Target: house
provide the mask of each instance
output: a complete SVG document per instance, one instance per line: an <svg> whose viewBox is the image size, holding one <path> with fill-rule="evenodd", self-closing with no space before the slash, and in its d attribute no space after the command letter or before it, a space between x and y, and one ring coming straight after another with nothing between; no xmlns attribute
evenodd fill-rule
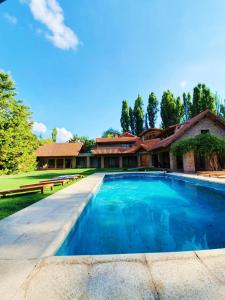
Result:
<svg viewBox="0 0 225 300"><path fill-rule="evenodd" d="M182 124L173 125L165 129L151 128L143 132L138 137L132 134L127 132L121 135L115 137L101 138L96 138L96 143L91 153L84 153L83 145L79 143L46 144L38 149L37 154L38 163L40 168L73 168L77 167L108 168L124 168L147 167L157 167L188 172L192 172L203 169L207 169L208 167L201 157L197 157L194 153L187 153L181 157L172 155L171 147L175 142L186 138L193 137L200 134L208 133L220 137L225 138L225 120L219 117L210 111L206 110L193 118ZM220 165L225 165L223 157Z"/></svg>

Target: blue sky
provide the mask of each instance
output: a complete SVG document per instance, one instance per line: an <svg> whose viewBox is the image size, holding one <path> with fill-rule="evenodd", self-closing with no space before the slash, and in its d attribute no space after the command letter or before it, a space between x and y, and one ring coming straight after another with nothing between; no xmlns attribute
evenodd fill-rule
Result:
<svg viewBox="0 0 225 300"><path fill-rule="evenodd" d="M17 85L18 97L31 107L37 130L47 136L53 127L59 128L59 141L67 139L71 133L93 137L99 136L109 127L120 129L120 117L121 101L127 99L132 106L139 92L142 96L146 105L149 92L154 91L160 100L164 90L170 89L178 96L184 91L192 90L193 86L199 82L204 82L224 99L225 95L225 0L219 0L137 0L7 0L0 5L0 69L10 72Z"/></svg>

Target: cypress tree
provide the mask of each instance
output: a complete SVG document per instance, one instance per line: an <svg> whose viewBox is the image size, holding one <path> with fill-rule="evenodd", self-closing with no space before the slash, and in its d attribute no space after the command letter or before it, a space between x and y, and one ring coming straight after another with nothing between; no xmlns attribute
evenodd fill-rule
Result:
<svg viewBox="0 0 225 300"><path fill-rule="evenodd" d="M148 100L147 111L148 119L150 128L154 128L155 127L155 123L157 118L158 108L158 101L156 95L152 92L149 96Z"/></svg>
<svg viewBox="0 0 225 300"><path fill-rule="evenodd" d="M123 101L122 102L122 107L121 116L120 120L121 126L123 133L129 131L130 120L129 113L129 106L127 101L125 100Z"/></svg>
<svg viewBox="0 0 225 300"><path fill-rule="evenodd" d="M146 112L145 116L144 125L145 123L144 127L144 131L145 130L149 129L148 122L148 115Z"/></svg>
<svg viewBox="0 0 225 300"><path fill-rule="evenodd" d="M191 112L192 110L192 106L191 97L190 93L183 93L183 97L184 113L184 120L186 121L190 119L192 114Z"/></svg>
<svg viewBox="0 0 225 300"><path fill-rule="evenodd" d="M133 112L134 120L135 134L138 135L143 131L144 114L143 105L142 97L139 94L138 97L135 101L134 109Z"/></svg>
<svg viewBox="0 0 225 300"><path fill-rule="evenodd" d="M53 128L52 133L52 141L55 143L57 139L57 128Z"/></svg>
<svg viewBox="0 0 225 300"><path fill-rule="evenodd" d="M132 134L135 134L135 130L134 121L133 111L131 107L129 109L129 120L130 130Z"/></svg>
<svg viewBox="0 0 225 300"><path fill-rule="evenodd" d="M165 128L171 125L173 125L177 123L177 115L176 117L177 112L176 105L176 101L172 93L168 90L163 93L161 104L161 112L160 110L162 122L162 127Z"/></svg>
<svg viewBox="0 0 225 300"><path fill-rule="evenodd" d="M176 122L174 123L178 123L176 124L183 122L184 116L184 106L182 102L180 97L177 97L176 102Z"/></svg>

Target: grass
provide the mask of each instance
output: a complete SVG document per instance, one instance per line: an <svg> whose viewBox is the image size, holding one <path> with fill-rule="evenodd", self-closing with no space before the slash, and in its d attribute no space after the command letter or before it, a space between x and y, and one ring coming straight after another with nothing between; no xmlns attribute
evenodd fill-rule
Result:
<svg viewBox="0 0 225 300"><path fill-rule="evenodd" d="M42 180L49 179L61 175L77 174L81 174L87 176L96 172L112 172L125 171L120 169L67 169L63 170L38 171L37 171L16 175L6 175L0 176L0 190L14 189L18 188L22 185L28 184L37 183ZM0 220L36 202L37 202L46 197L68 186L67 184L63 186L55 186L53 191L46 189L44 194L39 193L41 192L36 193L20 194L16 195L8 196L4 198L0 198ZM153 170L152 168L147 170ZM69 184L73 184L73 182Z"/></svg>
<svg viewBox="0 0 225 300"><path fill-rule="evenodd" d="M95 169L68 169L64 170L44 171L36 171L23 174L15 175L6 175L0 177L0 190L14 189L18 188L22 185L28 184L37 183L41 180L49 179L60 175L77 174L81 174L85 176L89 175L95 172ZM36 193L20 194L16 195L8 196L4 198L0 198L0 220L28 206L56 192L68 186L67 184L63 186L55 186L53 191L46 189L44 194L39 193L41 192Z"/></svg>

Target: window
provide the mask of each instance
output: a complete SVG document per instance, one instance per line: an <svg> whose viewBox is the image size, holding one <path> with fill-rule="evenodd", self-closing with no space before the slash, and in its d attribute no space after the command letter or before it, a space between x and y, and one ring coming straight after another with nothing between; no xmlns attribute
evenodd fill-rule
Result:
<svg viewBox="0 0 225 300"><path fill-rule="evenodd" d="M209 129L205 129L207 130L201 130L201 134L205 134L210 133Z"/></svg>

